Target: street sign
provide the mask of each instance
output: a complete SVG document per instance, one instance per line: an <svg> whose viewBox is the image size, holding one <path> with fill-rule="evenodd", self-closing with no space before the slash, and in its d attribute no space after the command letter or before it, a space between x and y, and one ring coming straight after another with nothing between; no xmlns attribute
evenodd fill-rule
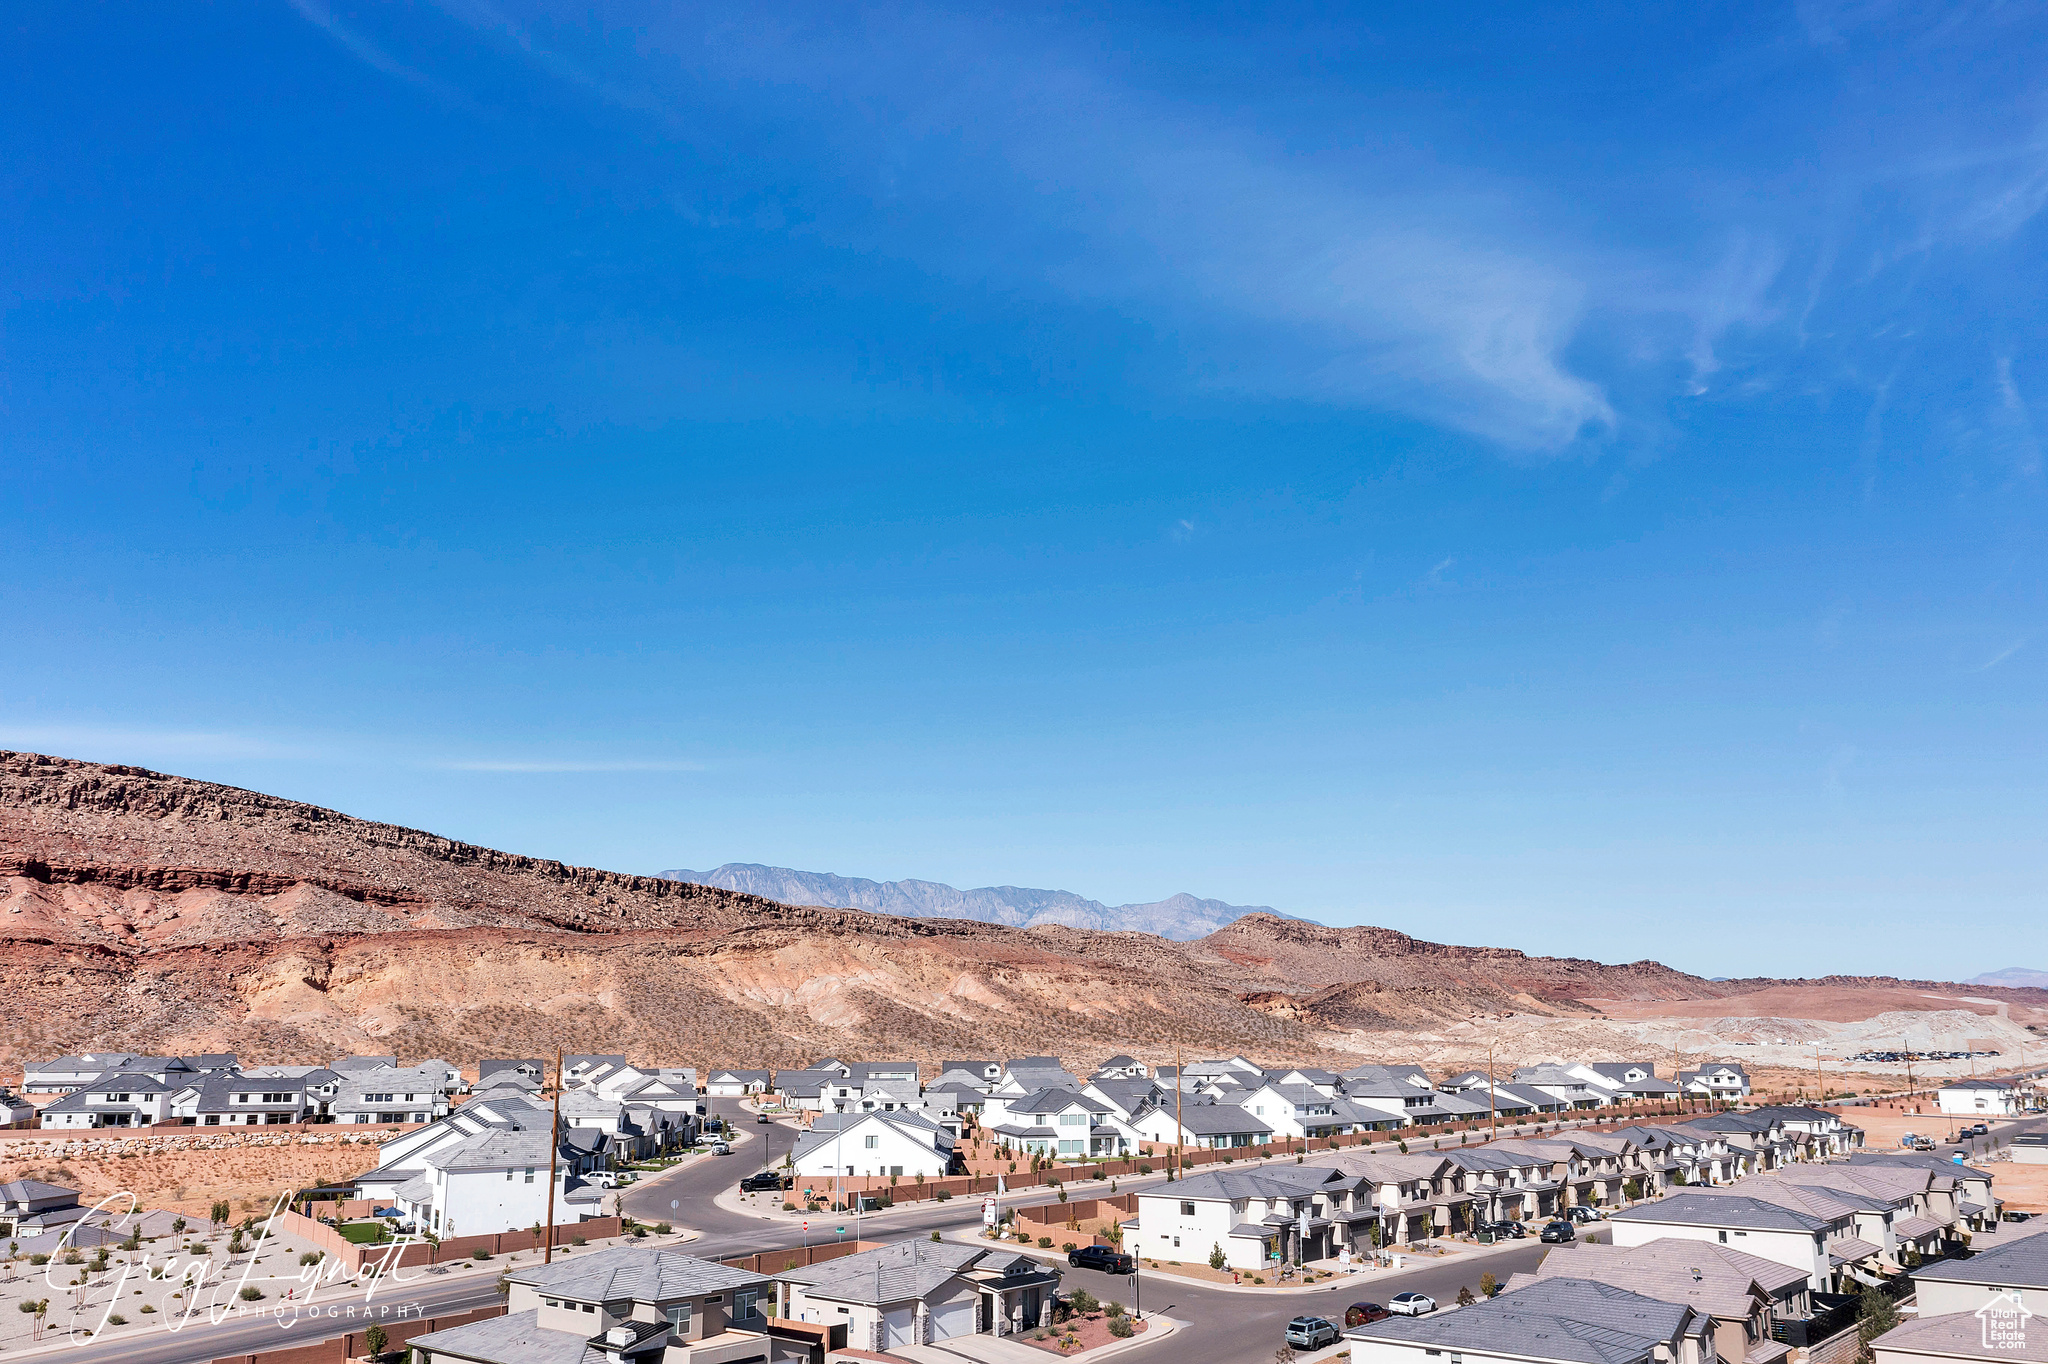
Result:
<svg viewBox="0 0 2048 1364"><path fill-rule="evenodd" d="M670 1206L672 1211L679 1210L679 1201L675 1200L671 1200Z"/></svg>
<svg viewBox="0 0 2048 1364"><path fill-rule="evenodd" d="M992 1197L985 1197L982 1206L982 1221L985 1226L993 1227L998 1223L998 1207L997 1200Z"/></svg>

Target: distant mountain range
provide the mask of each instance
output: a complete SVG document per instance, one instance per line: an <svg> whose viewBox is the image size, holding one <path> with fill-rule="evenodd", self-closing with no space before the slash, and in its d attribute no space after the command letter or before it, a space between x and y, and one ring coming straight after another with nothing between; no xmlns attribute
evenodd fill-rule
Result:
<svg viewBox="0 0 2048 1364"><path fill-rule="evenodd" d="M1158 902L1112 906L1065 891L999 886L967 890L919 879L886 882L753 864L728 863L709 871L674 869L657 873L663 878L736 891L790 904L850 908L899 916L971 919L1019 927L1050 923L1095 930L1148 932L1179 942L1204 937L1243 915L1255 912L1308 922L1265 906L1240 906L1180 893Z"/></svg>
<svg viewBox="0 0 2048 1364"><path fill-rule="evenodd" d="M2020 968L2008 968L1982 974L1970 979L1966 984L2013 988L2048 988L2048 971Z"/></svg>

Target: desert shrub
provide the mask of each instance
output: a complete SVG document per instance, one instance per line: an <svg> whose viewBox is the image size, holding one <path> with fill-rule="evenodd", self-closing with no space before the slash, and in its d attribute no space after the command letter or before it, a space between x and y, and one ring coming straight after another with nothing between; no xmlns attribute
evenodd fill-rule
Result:
<svg viewBox="0 0 2048 1364"><path fill-rule="evenodd" d="M259 1301L263 1296L262 1292L252 1285L243 1287L238 1294L243 1301Z"/></svg>
<svg viewBox="0 0 2048 1364"><path fill-rule="evenodd" d="M1040 1236L1037 1241L1039 1248L1050 1248L1053 1244L1050 1236Z"/></svg>
<svg viewBox="0 0 2048 1364"><path fill-rule="evenodd" d="M653 1229L656 1234L663 1235L667 1235L672 1234L673 1228L671 1224L665 1221L656 1224Z"/></svg>
<svg viewBox="0 0 2048 1364"><path fill-rule="evenodd" d="M1062 1243L1061 1248L1063 1252L1070 1254L1074 1252L1077 1248L1077 1243L1070 1241Z"/></svg>
<svg viewBox="0 0 2048 1364"><path fill-rule="evenodd" d="M1108 1331L1112 1337L1120 1339L1131 1337L1134 1333L1134 1327L1127 1317L1120 1315L1113 1315L1108 1321Z"/></svg>
<svg viewBox="0 0 2048 1364"><path fill-rule="evenodd" d="M477 1261L486 1261L492 1258L490 1252L485 1248L480 1246L473 1249L471 1254L473 1259Z"/></svg>

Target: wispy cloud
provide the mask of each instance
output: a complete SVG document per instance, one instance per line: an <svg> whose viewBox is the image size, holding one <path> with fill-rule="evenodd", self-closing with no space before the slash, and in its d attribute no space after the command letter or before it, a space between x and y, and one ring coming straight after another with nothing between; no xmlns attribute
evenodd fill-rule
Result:
<svg viewBox="0 0 2048 1364"><path fill-rule="evenodd" d="M2028 644L2028 637L2023 635L2017 638L1976 668L1977 672L1987 672L1996 668L2019 653Z"/></svg>
<svg viewBox="0 0 2048 1364"><path fill-rule="evenodd" d="M335 16L326 0L287 0L293 9L309 22L320 28L349 53L378 72L428 90L452 102L467 103L466 97L449 85L394 58Z"/></svg>
<svg viewBox="0 0 2048 1364"><path fill-rule="evenodd" d="M0 723L0 747L103 762L124 763L185 760L273 759L302 760L327 756L319 745L243 734L195 730L153 729L68 724Z"/></svg>
<svg viewBox="0 0 2048 1364"><path fill-rule="evenodd" d="M1994 376L1998 400L1989 418L1998 452L2016 472L2029 477L2038 476L2042 468L2041 448L2029 407L2014 380L2012 356L2000 355L1994 359Z"/></svg>

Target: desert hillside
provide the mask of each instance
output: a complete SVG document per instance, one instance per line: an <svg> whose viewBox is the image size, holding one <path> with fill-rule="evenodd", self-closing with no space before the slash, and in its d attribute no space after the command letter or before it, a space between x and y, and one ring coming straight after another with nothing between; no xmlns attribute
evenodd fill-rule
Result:
<svg viewBox="0 0 2048 1364"><path fill-rule="evenodd" d="M1046 1050L1081 1060L1119 1050L1239 1050L1307 1057L1380 1029L1439 1027L1487 1010L1584 1017L1586 997L1654 1003L1715 994L1716 986L1650 962L1621 966L1433 944L1376 928L1334 929L1258 913L1194 942L1056 927L1022 930L962 919L899 918L843 909L791 906L735 892L518 856L249 791L133 768L9 752L0 755L0 984L10 1002L0 1033L5 1058L99 1045L160 1049L235 1048L252 1060L303 1059L355 1048L458 1059L569 1047L699 1064L791 1063L827 1050L919 1057Z"/></svg>

